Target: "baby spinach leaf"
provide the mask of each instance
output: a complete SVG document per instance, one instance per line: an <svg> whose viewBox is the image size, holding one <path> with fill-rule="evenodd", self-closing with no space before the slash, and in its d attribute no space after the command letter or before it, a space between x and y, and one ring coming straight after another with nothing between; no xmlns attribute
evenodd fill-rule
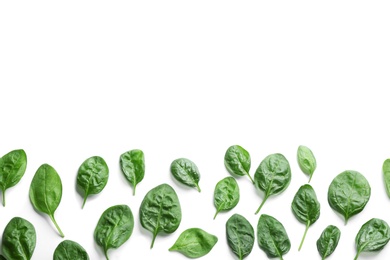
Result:
<svg viewBox="0 0 390 260"><path fill-rule="evenodd" d="M390 197L390 159L386 159L383 164L383 168L382 166L384 179L387 195Z"/></svg>
<svg viewBox="0 0 390 260"><path fill-rule="evenodd" d="M2 201L4 207L6 203L5 194L7 189L16 185L20 181L24 174L26 169L27 164L27 160L26 153L22 149L18 150L14 150L8 153L1 158L0 159L0 188L3 194L3 198Z"/></svg>
<svg viewBox="0 0 390 260"><path fill-rule="evenodd" d="M329 225L322 233L318 240L317 241L316 246L317 244L317 249L319 253L323 260L334 252L338 244L340 237L341 233L339 229L335 226L331 225Z"/></svg>
<svg viewBox="0 0 390 260"><path fill-rule="evenodd" d="M210 234L199 228L190 228L181 233L179 237L174 244L168 251L177 251L190 258L198 258L203 256L209 253L217 242L218 238L214 235Z"/></svg>
<svg viewBox="0 0 390 260"><path fill-rule="evenodd" d="M290 183L291 179L291 172L289 163L285 157L281 154L271 154L266 157L260 164L256 171L254 176L255 180L255 187L265 193L265 196L261 204L255 213L256 214L259 212L269 196L279 194L286 190Z"/></svg>
<svg viewBox="0 0 390 260"><path fill-rule="evenodd" d="M251 158L249 153L242 147L238 145L233 145L228 148L225 154L224 162L227 170L230 174L242 176L246 175L249 177L253 184L254 184L254 182L249 172L251 164Z"/></svg>
<svg viewBox="0 0 390 260"><path fill-rule="evenodd" d="M239 191L239 187L236 181L233 177L226 177L217 183L217 184L214 191L214 204L217 209L216 214L215 212L214 219L215 219L218 213L221 211L229 210L233 208L238 204L240 196Z"/></svg>
<svg viewBox="0 0 390 260"><path fill-rule="evenodd" d="M135 150L131 150L124 153L120 156L120 163L122 171L122 172L130 184L132 184L133 188L133 195L135 195L136 188L137 184L141 182L143 180L145 172L145 167L144 154L142 150L134 149Z"/></svg>
<svg viewBox="0 0 390 260"><path fill-rule="evenodd" d="M371 188L367 180L363 175L356 171L344 171L335 177L331 183L328 190L328 201L330 206L335 210L344 216L345 220L346 225L349 219L349 218L361 212L364 208L369 200L371 192Z"/></svg>
<svg viewBox="0 0 390 260"><path fill-rule="evenodd" d="M357 260L361 252L377 251L381 250L386 246L390 239L390 232L388 224L384 220L373 218L364 224L359 231L355 239L357 251L357 253L354 260Z"/></svg>
<svg viewBox="0 0 390 260"><path fill-rule="evenodd" d="M107 165L103 158L97 156L93 156L84 161L79 168L77 176L77 184L79 188L83 191L84 195L84 200L82 205L82 209L83 208L87 199L90 194L98 194L103 190L107 183L109 175L109 170Z"/></svg>
<svg viewBox="0 0 390 260"><path fill-rule="evenodd" d="M73 241L69 240L65 240L59 244L54 251L53 260L89 260L89 257L87 253L83 247L77 243Z"/></svg>
<svg viewBox="0 0 390 260"><path fill-rule="evenodd" d="M112 248L118 248L127 241L130 237L132 233L134 225L134 220L133 215L130 209L127 205L117 205L109 208L104 211L99 220L95 229L94 234L94 238L96 242L104 251L107 260L109 259L107 251Z"/></svg>
<svg viewBox="0 0 390 260"><path fill-rule="evenodd" d="M273 258L278 257L283 260L282 256L288 253L291 247L290 241L283 224L273 217L265 214L262 214L259 219L257 229L258 246L266 253L269 258Z"/></svg>
<svg viewBox="0 0 390 260"><path fill-rule="evenodd" d="M308 181L309 183L316 168L316 160L313 153L312 152L308 147L302 145L298 147L297 155L298 163L301 169L305 174L310 176Z"/></svg>
<svg viewBox="0 0 390 260"><path fill-rule="evenodd" d="M190 187L196 187L196 189L200 192L201 190L199 186L200 174L198 169L196 165L191 160L184 158L180 158L175 160L171 163L170 169L172 174L175 178L177 180L181 183Z"/></svg>
<svg viewBox="0 0 390 260"><path fill-rule="evenodd" d="M64 236L54 217L55 211L59 205L62 195L62 183L60 177L56 171L53 167L47 164L44 164L39 167L34 176L30 185L29 196L32 204L36 210L43 213L48 214L50 218L56 227L61 237L65 237Z"/></svg>
<svg viewBox="0 0 390 260"><path fill-rule="evenodd" d="M179 227L181 220L182 215L180 203L176 193L170 185L166 184L161 184L148 192L145 196L141 204L140 209L140 220L142 227L153 233L153 237L150 249L153 248L154 242L156 237L158 233L163 232L169 234L174 232Z"/></svg>
<svg viewBox="0 0 390 260"><path fill-rule="evenodd" d="M309 227L317 221L320 215L320 203L318 202L316 194L313 188L308 184L304 184L306 185L301 186L294 198L291 205L293 213L298 220L303 223L307 225L301 242L298 250L300 250L302 246L307 232Z"/></svg>
<svg viewBox="0 0 390 260"><path fill-rule="evenodd" d="M255 239L254 236L254 230L252 226L248 220L244 217L238 214L235 214L230 217L226 223L226 233L228 244L234 253L241 260L248 256L252 251Z"/></svg>
<svg viewBox="0 0 390 260"><path fill-rule="evenodd" d="M2 249L5 257L9 260L28 260L32 257L36 244L36 234L34 226L28 221L22 218L18 217L13 217L7 225L4 230L2 238Z"/></svg>

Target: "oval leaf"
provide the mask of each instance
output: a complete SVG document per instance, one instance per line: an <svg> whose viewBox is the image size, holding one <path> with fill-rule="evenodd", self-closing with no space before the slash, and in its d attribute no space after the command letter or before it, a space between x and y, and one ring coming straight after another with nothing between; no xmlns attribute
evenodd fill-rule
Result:
<svg viewBox="0 0 390 260"><path fill-rule="evenodd" d="M216 243L217 243L218 239L217 237L204 231L204 230L197 228L190 228L181 233L179 237L174 244L168 251L177 251L190 258L198 258L203 256L209 253Z"/></svg>
<svg viewBox="0 0 390 260"><path fill-rule="evenodd" d="M281 154L271 154L266 157L260 164L256 171L254 176L255 180L255 187L259 190L264 192L265 194L264 198L261 204L257 210L255 214L259 212L269 196L279 194L286 190L290 183L291 179L291 171L289 163L285 157Z"/></svg>
<svg viewBox="0 0 390 260"><path fill-rule="evenodd" d="M225 154L224 162L226 167L226 168L230 174L242 176L247 175L254 184L254 182L252 178L249 173L250 168L251 164L251 158L249 152L247 151L242 147L238 145L233 145L228 148Z"/></svg>
<svg viewBox="0 0 390 260"><path fill-rule="evenodd" d="M59 244L54 251L53 260L89 260L89 257L87 253L83 247L77 243L73 241L69 240L65 240Z"/></svg>
<svg viewBox="0 0 390 260"><path fill-rule="evenodd" d="M298 163L301 169L305 174L310 176L309 181L309 183L311 179L314 172L316 168L316 160L313 153L312 152L308 147L302 145L298 147L297 155Z"/></svg>
<svg viewBox="0 0 390 260"><path fill-rule="evenodd" d="M334 252L338 244L340 237L341 233L339 229L335 226L331 225L329 225L322 233L318 240L317 241L316 246L317 244L317 249L319 253L323 260Z"/></svg>
<svg viewBox="0 0 390 260"><path fill-rule="evenodd" d="M215 212L214 219L215 219L217 215L220 211L224 211L229 210L233 208L238 204L240 196L239 191L239 187L236 181L233 177L226 177L217 183L217 184L214 191L214 204L217 209L216 214Z"/></svg>
<svg viewBox="0 0 390 260"><path fill-rule="evenodd" d="M349 218L361 212L364 208L369 200L371 192L371 188L367 180L363 175L356 171L344 171L335 177L331 183L328 190L328 201L330 206L335 210L344 216L345 220L346 225L349 219Z"/></svg>
<svg viewBox="0 0 390 260"><path fill-rule="evenodd" d="M99 220L95 229L94 234L94 238L97 244L102 248L107 259L109 259L107 253L108 249L120 247L123 244L129 239L132 233L134 225L134 220L133 215L130 209L127 205L117 205L109 208L104 211Z"/></svg>
<svg viewBox="0 0 390 260"><path fill-rule="evenodd" d="M253 248L255 238L254 237L254 230L252 226L247 219L242 216L238 214L234 214L234 215L230 217L226 223L226 233L228 244L234 253L241 260L248 256L251 252Z"/></svg>
<svg viewBox="0 0 390 260"><path fill-rule="evenodd" d="M120 163L122 172L128 181L133 187L133 195L135 195L136 188L137 184L141 182L143 180L145 172L145 167L144 154L142 150L134 149L136 150L131 150L122 154L120 157Z"/></svg>
<svg viewBox="0 0 390 260"><path fill-rule="evenodd" d="M383 164L383 167L382 167L386 191L388 196L390 197L390 159L386 159Z"/></svg>
<svg viewBox="0 0 390 260"><path fill-rule="evenodd" d="M154 242L156 237L158 233L163 232L169 234L174 232L179 227L181 220L182 215L180 203L176 193L170 185L166 184L161 184L148 192L145 196L141 204L140 209L140 220L142 227L153 233L153 240L152 238L151 248L153 248Z"/></svg>
<svg viewBox="0 0 390 260"><path fill-rule="evenodd" d="M180 158L175 160L171 163L170 169L172 174L175 178L177 180L181 183L190 187L196 187L199 192L201 191L199 186L200 174L198 169L196 165L191 160L184 158Z"/></svg>

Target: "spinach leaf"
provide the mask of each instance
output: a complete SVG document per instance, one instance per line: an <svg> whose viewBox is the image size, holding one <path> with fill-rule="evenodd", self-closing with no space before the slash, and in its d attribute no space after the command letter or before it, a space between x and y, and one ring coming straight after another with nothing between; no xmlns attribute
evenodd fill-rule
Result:
<svg viewBox="0 0 390 260"><path fill-rule="evenodd" d="M214 204L217 209L216 214L215 212L214 219L215 219L218 213L223 210L229 210L233 208L238 204L240 196L239 191L239 187L236 181L233 177L226 177L217 183L217 184L214 191Z"/></svg>
<svg viewBox="0 0 390 260"><path fill-rule="evenodd" d="M99 246L103 248L107 260L110 259L109 258L107 253L108 249L120 247L123 244L129 239L132 233L134 225L134 220L133 215L130 209L127 205L117 205L109 208L104 211L99 220L95 229L94 234L94 238L96 242Z"/></svg>
<svg viewBox="0 0 390 260"><path fill-rule="evenodd" d="M306 228L301 242L298 250L300 250L302 246L307 232L309 227L317 221L320 215L320 204L317 199L316 194L313 188L308 184L302 185L294 197L291 207L294 214L297 219L302 223L306 224Z"/></svg>
<svg viewBox="0 0 390 260"><path fill-rule="evenodd" d="M252 251L255 239L254 236L254 230L252 226L248 220L244 217L238 214L235 214L230 217L226 223L226 233L228 244L234 253L241 260L248 256Z"/></svg>
<svg viewBox="0 0 390 260"><path fill-rule="evenodd" d="M255 183L249 173L250 168L251 164L251 159L250 155L247 150L246 150L242 147L238 145L233 145L228 148L225 154L224 162L227 170L230 174L242 176L246 175L249 177L253 184Z"/></svg>
<svg viewBox="0 0 390 260"><path fill-rule="evenodd" d="M29 196L32 204L36 210L43 213L48 214L50 218L56 227L61 237L64 237L64 235L57 223L54 217L55 211L59 205L62 195L62 183L60 177L56 171L53 167L47 164L44 164L39 167L34 176L30 185Z"/></svg>
<svg viewBox="0 0 390 260"><path fill-rule="evenodd" d="M283 224L273 217L265 214L262 214L259 219L257 229L258 246L266 253L269 258L273 258L278 257L283 260L282 256L288 253L291 247L290 241Z"/></svg>
<svg viewBox="0 0 390 260"><path fill-rule="evenodd" d="M79 168L77 176L77 185L79 189L83 191L84 195L84 200L81 208L83 208L87 199L90 194L98 194L103 190L107 183L109 175L109 170L107 165L103 158L97 156L93 156L84 161Z"/></svg>
<svg viewBox="0 0 390 260"><path fill-rule="evenodd" d="M308 147L302 145L298 147L297 155L298 163L301 169L305 174L310 176L308 181L309 183L316 168L316 160L313 153L312 152Z"/></svg>
<svg viewBox="0 0 390 260"><path fill-rule="evenodd" d="M341 233L339 229L335 226L331 225L329 225L322 233L318 240L317 241L316 246L317 244L317 249L319 253L323 260L334 252L338 244L340 237Z"/></svg>
<svg viewBox="0 0 390 260"><path fill-rule="evenodd" d="M4 255L8 260L28 260L32 257L36 244L36 234L34 226L28 221L22 218L18 217L13 217L7 225L4 230L2 238L2 247Z"/></svg>
<svg viewBox="0 0 390 260"><path fill-rule="evenodd" d="M328 192L328 202L331 207L338 212L344 216L345 220L346 225L349 219L349 218L361 212L364 208L369 200L371 192L371 188L367 180L363 175L356 171L344 171L334 178L329 187Z"/></svg>
<svg viewBox="0 0 390 260"><path fill-rule="evenodd" d="M218 238L214 235L210 234L199 228L190 228L181 233L179 237L174 244L168 251L177 251L190 258L198 258L203 256L209 253L217 242Z"/></svg>
<svg viewBox="0 0 390 260"><path fill-rule="evenodd" d="M131 150L124 153L120 156L120 163L122 172L130 184L132 184L133 188L133 195L135 195L136 188L137 184L141 182L143 180L145 172L145 167L144 154L142 150L134 149L135 150Z"/></svg>
<svg viewBox="0 0 390 260"><path fill-rule="evenodd" d="M175 178L177 180L181 183L190 187L196 187L196 189L200 192L201 190L199 186L200 173L196 165L191 160L184 158L180 158L175 160L171 163L170 169L172 174Z"/></svg>
<svg viewBox="0 0 390 260"><path fill-rule="evenodd" d="M355 239L357 249L357 253L354 260L357 260L361 252L377 251L381 250L386 246L390 239L390 232L388 224L384 220L373 218L364 224L359 231Z"/></svg>
<svg viewBox="0 0 390 260"><path fill-rule="evenodd" d="M27 164L27 160L26 153L22 150L14 150L4 155L0 160L0 188L3 194L2 202L4 207L6 203L5 194L7 189L16 185L20 181L24 174L26 169Z"/></svg>
<svg viewBox="0 0 390 260"><path fill-rule="evenodd" d="M170 185L166 184L161 184L148 192L145 196L141 204L140 209L140 220L142 227L153 233L153 237L150 249L153 248L154 242L156 237L158 233L163 232L169 234L174 232L179 227L181 220L182 215L180 203L176 193Z"/></svg>
<svg viewBox="0 0 390 260"><path fill-rule="evenodd" d="M65 240L59 244L54 251L53 260L89 260L89 257L87 253L83 247L77 243L73 241L69 240Z"/></svg>
<svg viewBox="0 0 390 260"><path fill-rule="evenodd" d="M254 176L255 180L255 187L265 193L265 196L261 204L255 213L256 214L259 212L269 196L279 194L286 190L290 183L291 179L291 172L289 163L285 157L281 154L271 154L266 157L260 164L256 171Z"/></svg>
<svg viewBox="0 0 390 260"><path fill-rule="evenodd" d="M390 159L386 159L383 164L383 168L382 166L384 179L387 195L390 197Z"/></svg>

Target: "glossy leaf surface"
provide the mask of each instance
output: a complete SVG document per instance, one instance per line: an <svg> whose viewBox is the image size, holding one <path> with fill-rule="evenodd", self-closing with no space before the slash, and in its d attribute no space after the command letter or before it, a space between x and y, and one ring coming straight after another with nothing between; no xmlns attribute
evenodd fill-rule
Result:
<svg viewBox="0 0 390 260"><path fill-rule="evenodd" d="M228 244L231 249L237 257L241 260L248 256L251 252L253 248L254 242L255 241L254 230L252 226L248 220L244 217L238 214L235 214L230 217L226 223L226 233Z"/></svg>
<svg viewBox="0 0 390 260"><path fill-rule="evenodd" d="M191 160L184 158L180 158L175 160L171 163L171 164L170 168L171 172L175 179L179 181L181 183L190 187L194 187L200 192L201 190L199 186L200 174L197 166Z"/></svg>
<svg viewBox="0 0 390 260"><path fill-rule="evenodd" d="M298 147L297 155L298 163L302 171L303 172L310 177L309 179L309 183L310 181L316 168L317 164L316 165L316 160L313 153L312 152L308 147L302 145Z"/></svg>
<svg viewBox="0 0 390 260"><path fill-rule="evenodd" d="M83 247L77 243L73 241L69 240L64 240L57 246L54 252L53 259L54 260L89 260L89 257L87 253Z"/></svg>
<svg viewBox="0 0 390 260"><path fill-rule="evenodd" d="M323 260L334 252L338 244L341 235L341 231L335 226L331 225L329 225L321 234L319 238L316 243L318 251Z"/></svg>
<svg viewBox="0 0 390 260"><path fill-rule="evenodd" d="M255 183L254 182L249 172L251 165L251 158L249 152L242 147L238 145L233 145L228 148L225 154L224 161L226 168L228 172L234 175L242 176L247 175L253 183Z"/></svg>
<svg viewBox="0 0 390 260"><path fill-rule="evenodd" d="M240 196L239 189L239 187L236 180L232 177L226 177L217 183L214 192L214 204L217 210L214 216L214 220L220 211L224 211L229 210L233 208L238 204Z"/></svg>
<svg viewBox="0 0 390 260"><path fill-rule="evenodd" d="M136 188L137 184L141 182L143 180L145 172L145 163L144 154L142 150L135 149L124 153L120 156L120 163L122 172L128 181L133 187L133 195L135 195Z"/></svg>

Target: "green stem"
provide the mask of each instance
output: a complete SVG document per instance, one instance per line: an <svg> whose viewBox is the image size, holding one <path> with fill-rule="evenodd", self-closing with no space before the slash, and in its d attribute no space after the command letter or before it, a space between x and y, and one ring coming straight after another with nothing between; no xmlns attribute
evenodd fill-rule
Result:
<svg viewBox="0 0 390 260"><path fill-rule="evenodd" d="M215 214L213 219L215 219L219 212L220 212L219 209L218 209Z"/></svg>
<svg viewBox="0 0 390 260"><path fill-rule="evenodd" d="M154 234L153 232L153 237L152 242L150 248L152 249L154 245L155 240L157 235L157 232L155 232Z"/></svg>
<svg viewBox="0 0 390 260"><path fill-rule="evenodd" d="M310 182L312 178L313 174L313 172L310 176L308 183L310 183Z"/></svg>
<svg viewBox="0 0 390 260"><path fill-rule="evenodd" d="M308 221L306 226L304 234L299 247L298 250L299 252L301 249L306 236L308 229L310 225L310 221Z"/></svg>
<svg viewBox="0 0 390 260"><path fill-rule="evenodd" d="M280 260L283 260L282 254L280 257L279 255Z"/></svg>
<svg viewBox="0 0 390 260"><path fill-rule="evenodd" d="M247 174L250 179L253 185L254 184L256 183L254 181L248 172Z"/></svg>
<svg viewBox="0 0 390 260"><path fill-rule="evenodd" d="M268 199L269 195L266 195L263 200L259 207L255 213L255 214L259 214L257 213L259 212L266 201Z"/></svg>
<svg viewBox="0 0 390 260"><path fill-rule="evenodd" d="M49 215L52 221L56 227L58 231L59 232L61 237L64 238L64 235L57 223L54 217L54 215Z"/></svg>
<svg viewBox="0 0 390 260"><path fill-rule="evenodd" d="M109 251L105 249L104 252L106 259L107 260L109 260L108 253L107 251Z"/></svg>
<svg viewBox="0 0 390 260"><path fill-rule="evenodd" d="M88 195L86 194L85 194L82 206L82 210L83 209L87 199Z"/></svg>
<svg viewBox="0 0 390 260"><path fill-rule="evenodd" d="M134 185L133 194L134 197L136 193L136 185Z"/></svg>
<svg viewBox="0 0 390 260"><path fill-rule="evenodd" d="M2 195L3 195L2 199L2 203L5 208L6 203L5 194L5 189L2 189Z"/></svg>
<svg viewBox="0 0 390 260"><path fill-rule="evenodd" d="M354 259L355 260L357 260L361 252L360 250L359 250L356 255Z"/></svg>
<svg viewBox="0 0 390 260"><path fill-rule="evenodd" d="M198 184L196 182L195 184L198 191L199 192L201 192L201 190Z"/></svg>

